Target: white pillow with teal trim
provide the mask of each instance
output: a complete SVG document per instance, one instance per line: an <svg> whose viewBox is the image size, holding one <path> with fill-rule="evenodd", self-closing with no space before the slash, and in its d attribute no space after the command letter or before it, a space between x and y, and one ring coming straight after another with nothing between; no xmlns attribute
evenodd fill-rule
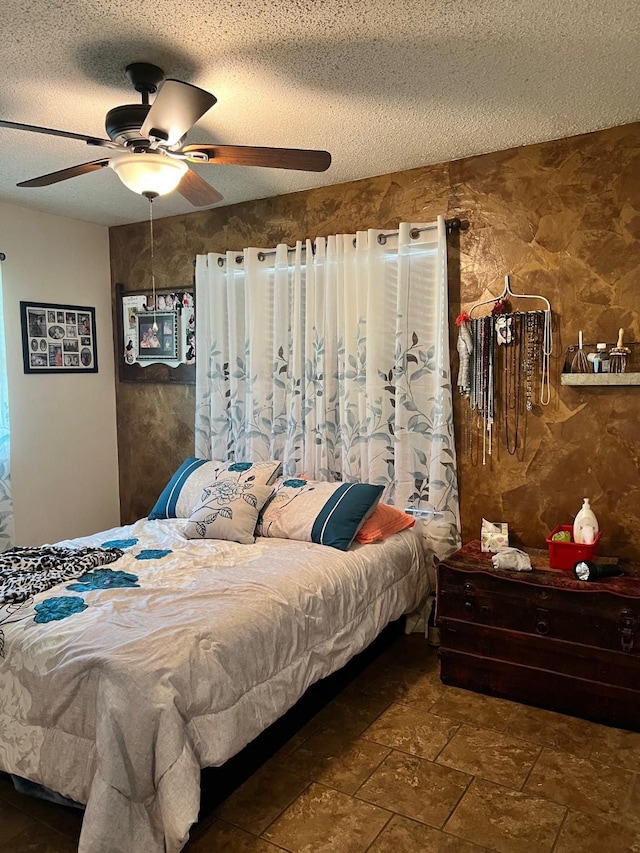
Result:
<svg viewBox="0 0 640 853"><path fill-rule="evenodd" d="M383 487L364 483L330 483L290 478L282 481L261 514L256 531L259 536L309 541L347 551L361 526L374 509L383 491Z"/></svg>
<svg viewBox="0 0 640 853"><path fill-rule="evenodd" d="M223 478L232 478L241 482L250 481L258 485L269 485L274 482L281 468L281 463L276 461L256 462L220 462L190 457L185 460L172 477L158 499L148 516L150 520L172 518L189 518L199 502L205 487Z"/></svg>
<svg viewBox="0 0 640 853"><path fill-rule="evenodd" d="M204 488L199 502L184 528L184 534L187 539L218 539L234 541L244 544L251 544L255 542L254 534L259 512L273 492L273 487L260 485L248 479L243 481L233 478L224 478Z"/></svg>

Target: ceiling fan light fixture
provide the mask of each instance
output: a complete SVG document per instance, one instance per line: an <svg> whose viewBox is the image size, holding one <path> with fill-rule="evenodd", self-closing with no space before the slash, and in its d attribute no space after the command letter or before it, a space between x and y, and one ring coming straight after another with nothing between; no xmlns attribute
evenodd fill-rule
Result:
<svg viewBox="0 0 640 853"><path fill-rule="evenodd" d="M129 189L141 195L154 196L167 194L176 189L189 168L187 163L182 160L171 158L163 154L155 153L142 153L126 152L115 156L110 160L109 165L116 173L124 185Z"/></svg>

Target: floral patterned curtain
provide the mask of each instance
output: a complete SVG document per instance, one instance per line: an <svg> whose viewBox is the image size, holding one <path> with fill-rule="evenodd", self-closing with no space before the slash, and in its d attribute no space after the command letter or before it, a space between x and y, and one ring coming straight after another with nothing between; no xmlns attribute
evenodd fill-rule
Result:
<svg viewBox="0 0 640 853"><path fill-rule="evenodd" d="M0 551L4 551L13 545L14 537L14 522L10 475L10 434L9 411L4 324L3 293L2 286L2 272L0 267Z"/></svg>
<svg viewBox="0 0 640 853"><path fill-rule="evenodd" d="M294 250L280 244L274 251L256 249L198 256L196 263L197 342L196 415L196 455L221 460L282 460L285 474L324 480L365 481L386 486L383 500L403 508L410 506L426 511L425 534L436 553L445 554L459 546L459 516L448 341L448 314L445 223L441 217L432 225L402 224L394 236L375 230L298 242Z"/></svg>

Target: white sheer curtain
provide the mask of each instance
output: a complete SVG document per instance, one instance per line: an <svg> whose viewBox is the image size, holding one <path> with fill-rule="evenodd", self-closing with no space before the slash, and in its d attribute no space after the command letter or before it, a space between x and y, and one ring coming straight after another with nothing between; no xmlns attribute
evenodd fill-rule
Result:
<svg viewBox="0 0 640 853"><path fill-rule="evenodd" d="M293 251L283 244L272 250L255 249L199 256L196 261L197 348L196 389L196 455L216 459L282 459L286 475L301 474L313 479L373 482L385 486L384 500L402 508L411 506L429 511L426 527L431 546L444 553L459 545L459 518L448 343L448 315L445 223L441 216L435 224L401 223L397 235L371 230L298 243Z"/></svg>
<svg viewBox="0 0 640 853"><path fill-rule="evenodd" d="M2 279L2 271L0 266L0 552L12 546L14 541L14 521L10 474L10 431L5 339Z"/></svg>

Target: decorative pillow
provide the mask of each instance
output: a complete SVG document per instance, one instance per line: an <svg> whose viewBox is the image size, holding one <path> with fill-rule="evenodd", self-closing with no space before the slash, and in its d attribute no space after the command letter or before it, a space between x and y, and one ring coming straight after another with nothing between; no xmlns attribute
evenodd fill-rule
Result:
<svg viewBox="0 0 640 853"><path fill-rule="evenodd" d="M388 504L378 503L374 510L364 522L354 539L359 543L366 544L381 541L396 533L415 526L415 519L406 513Z"/></svg>
<svg viewBox="0 0 640 853"><path fill-rule="evenodd" d="M200 499L204 488L222 478L233 478L240 482L250 481L258 485L269 485L275 480L281 467L281 463L276 461L256 462L220 462L190 457L185 460L172 477L158 499L148 516L151 520L169 518L189 518Z"/></svg>
<svg viewBox="0 0 640 853"><path fill-rule="evenodd" d="M242 481L232 478L224 478L204 488L201 498L183 530L187 539L221 539L234 541L244 544L251 544L255 542L254 532L259 512L273 492L272 487L259 485L249 480Z"/></svg>
<svg viewBox="0 0 640 853"><path fill-rule="evenodd" d="M373 510L381 495L384 487L361 483L329 483L292 478L284 479L263 511L256 531L258 535L314 542L347 551L363 522Z"/></svg>

